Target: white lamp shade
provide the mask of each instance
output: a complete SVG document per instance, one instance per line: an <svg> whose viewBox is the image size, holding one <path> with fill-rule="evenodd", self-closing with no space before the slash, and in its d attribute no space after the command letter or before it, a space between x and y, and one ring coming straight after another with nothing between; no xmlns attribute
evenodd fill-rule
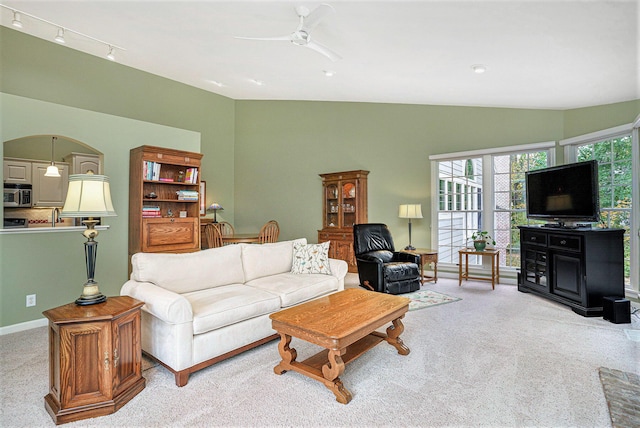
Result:
<svg viewBox="0 0 640 428"><path fill-rule="evenodd" d="M69 185L66 200L59 217L104 217L117 216L112 204L111 198L109 178L103 175L85 174L74 174L69 177Z"/></svg>
<svg viewBox="0 0 640 428"><path fill-rule="evenodd" d="M53 164L52 164L48 166L44 175L46 177L59 177L62 175L60 175L58 167Z"/></svg>
<svg viewBox="0 0 640 428"><path fill-rule="evenodd" d="M423 218L421 207L421 204L403 204L399 206L399 218Z"/></svg>

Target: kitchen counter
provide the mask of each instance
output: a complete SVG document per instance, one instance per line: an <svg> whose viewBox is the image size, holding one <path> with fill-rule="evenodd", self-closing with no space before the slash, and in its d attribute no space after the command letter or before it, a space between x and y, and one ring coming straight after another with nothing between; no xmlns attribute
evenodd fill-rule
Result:
<svg viewBox="0 0 640 428"><path fill-rule="evenodd" d="M86 230L86 226L68 226L46 227L46 225L33 227L31 225L26 228L4 229L0 229L0 235L9 234L41 233L62 232L81 232ZM111 227L108 225L100 225L95 227L96 230L107 230Z"/></svg>

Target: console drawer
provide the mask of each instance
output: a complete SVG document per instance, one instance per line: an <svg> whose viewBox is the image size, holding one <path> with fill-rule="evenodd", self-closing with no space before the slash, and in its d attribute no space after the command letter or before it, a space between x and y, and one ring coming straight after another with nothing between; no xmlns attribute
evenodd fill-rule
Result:
<svg viewBox="0 0 640 428"><path fill-rule="evenodd" d="M549 235L549 246L552 247L566 250L580 252L582 245L581 246L582 238L578 236L554 235Z"/></svg>
<svg viewBox="0 0 640 428"><path fill-rule="evenodd" d="M522 242L535 245L546 246L547 244L547 234L527 231L522 231Z"/></svg>

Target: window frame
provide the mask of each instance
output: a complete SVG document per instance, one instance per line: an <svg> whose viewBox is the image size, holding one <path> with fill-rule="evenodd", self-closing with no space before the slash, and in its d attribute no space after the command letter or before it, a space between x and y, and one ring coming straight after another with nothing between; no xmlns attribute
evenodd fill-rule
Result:
<svg viewBox="0 0 640 428"><path fill-rule="evenodd" d="M565 163L572 163L577 161L577 147L582 145L593 144L615 138L631 135L632 155L632 199L633 203L631 211L631 225L629 233L630 241L630 283L625 289L627 294L640 298L640 135L639 131L640 125L640 116L632 123L618 126L594 132L565 139L559 141L559 145L563 147Z"/></svg>
<svg viewBox="0 0 640 428"><path fill-rule="evenodd" d="M431 191L436 195L440 189L439 162L461 160L482 157L482 222L481 229L490 231L494 231L494 188L493 157L497 155L507 155L537 151L547 151L547 159L549 167L556 164L555 152L556 144L555 140L536 143L510 146L434 155L429 156L431 171ZM439 242L439 204L431 204L431 229L437 232L431 234L431 248L438 248ZM501 276L515 278L518 267L507 266L500 264ZM452 263L439 263L439 268L446 270L452 270L458 266L454 256ZM501 260L507 256L501 254ZM485 262L489 261L483 261L483 267Z"/></svg>

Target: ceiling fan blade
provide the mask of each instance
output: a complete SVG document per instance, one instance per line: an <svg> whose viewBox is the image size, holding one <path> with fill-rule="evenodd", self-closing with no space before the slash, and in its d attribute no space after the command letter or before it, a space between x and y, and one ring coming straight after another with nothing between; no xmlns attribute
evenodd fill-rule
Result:
<svg viewBox="0 0 640 428"><path fill-rule="evenodd" d="M339 60L342 58L339 54L325 46L314 41L311 41L306 44L302 46L312 49L324 55L334 62Z"/></svg>
<svg viewBox="0 0 640 428"><path fill-rule="evenodd" d="M268 37L246 37L236 36L233 38L240 39L249 40L270 41L291 41L292 39L290 35L286 36Z"/></svg>
<svg viewBox="0 0 640 428"><path fill-rule="evenodd" d="M304 17L303 24L300 29L301 30L308 32L319 23L320 20L329 14L335 12L335 9L331 5L327 4L321 4Z"/></svg>

